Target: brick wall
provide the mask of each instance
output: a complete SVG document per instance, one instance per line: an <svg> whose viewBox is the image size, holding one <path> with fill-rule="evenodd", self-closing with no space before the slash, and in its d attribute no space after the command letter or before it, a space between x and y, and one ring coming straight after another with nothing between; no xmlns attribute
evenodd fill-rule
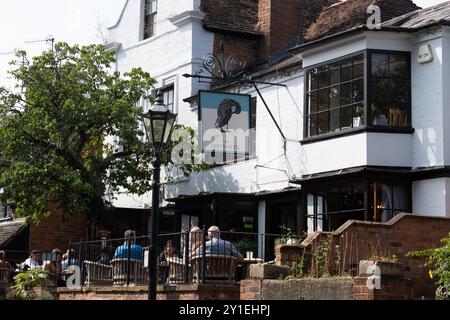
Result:
<svg viewBox="0 0 450 320"><path fill-rule="evenodd" d="M63 216L59 210L54 209L52 214L46 218L44 216L38 224L30 224L29 241L29 249L49 252L55 248L65 251L68 249L70 241L78 241L82 238L87 239L87 221L85 216L75 216L68 219L63 219Z"/></svg>
<svg viewBox="0 0 450 320"><path fill-rule="evenodd" d="M323 8L337 2L336 0L285 0L281 1L277 0L259 0L259 31L264 34L264 38L260 43L260 56L259 63L263 63L268 62L269 57L297 43L302 37L308 26L316 20Z"/></svg>
<svg viewBox="0 0 450 320"><path fill-rule="evenodd" d="M406 278L410 279L413 287L413 298L434 298L436 289L435 280L429 278L428 273L429 267L423 267L425 259L405 257L408 252L442 246L440 240L450 233L450 219L445 218L429 217L406 214L399 214L387 223L380 223L357 221L348 221L331 235L332 238L328 263L331 273L335 274L341 271L349 272L353 275L357 275L359 262L373 256L391 257L395 255L400 263L404 264L404 274ZM318 241L325 238L311 235L315 240L305 239L307 251L319 247ZM336 258L339 251L340 259Z"/></svg>
<svg viewBox="0 0 450 320"><path fill-rule="evenodd" d="M355 300L410 300L413 296L413 290L411 281L409 279L394 277L385 277L387 276L381 278L381 289L372 289L367 286L367 277L355 277L353 280L353 294L352 299Z"/></svg>
<svg viewBox="0 0 450 320"><path fill-rule="evenodd" d="M158 288L158 300L238 300L240 296L240 288L238 284L236 285L179 285L167 288L160 286ZM78 290L73 290L65 288L58 288L58 292L59 300L147 300L147 287L91 287Z"/></svg>
<svg viewBox="0 0 450 320"><path fill-rule="evenodd" d="M223 41L224 47L224 54L226 58L232 55L242 61L246 61L246 68L252 68L256 67L258 54L258 41L255 39L251 39L238 36L234 35L228 35L216 33L214 39L214 44L213 53L220 57L221 51L221 44Z"/></svg>

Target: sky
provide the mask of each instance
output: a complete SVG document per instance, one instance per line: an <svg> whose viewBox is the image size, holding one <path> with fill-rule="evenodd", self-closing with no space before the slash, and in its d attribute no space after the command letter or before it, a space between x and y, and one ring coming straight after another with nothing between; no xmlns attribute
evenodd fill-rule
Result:
<svg viewBox="0 0 450 320"><path fill-rule="evenodd" d="M87 44L100 42L97 29L97 25L109 26L113 25L119 17L124 4L126 0L7 0L0 0L0 86L5 85L10 82L7 77L6 71L9 67L7 63L15 57L8 53L18 49L24 49L32 55L48 48L44 42L26 43L30 41L45 40L50 34L58 41L65 41L70 43ZM413 0L417 5L424 8L443 2L445 0Z"/></svg>

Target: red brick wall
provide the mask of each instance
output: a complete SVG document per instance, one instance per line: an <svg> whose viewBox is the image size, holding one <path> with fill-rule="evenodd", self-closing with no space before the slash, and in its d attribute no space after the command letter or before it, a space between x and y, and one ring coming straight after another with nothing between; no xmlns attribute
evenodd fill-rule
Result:
<svg viewBox="0 0 450 320"><path fill-rule="evenodd" d="M292 44L296 44L299 39L305 33L308 26L316 20L323 8L337 2L337 0L285 0L281 1L277 0L259 0L259 31L264 33L265 37L260 44L260 63L264 63L268 61L268 57L281 50L285 49Z"/></svg>
<svg viewBox="0 0 450 320"><path fill-rule="evenodd" d="M435 279L429 279L428 270L432 267L424 267L424 259L405 257L408 252L429 248L434 248L442 245L440 240L450 233L450 219L418 216L406 214L400 214L387 223L379 223L356 221L350 221L346 223L333 233L328 263L331 273L336 274L338 270L350 271L352 275L357 276L359 261L374 256L391 257L395 255L400 263L405 266L404 273L405 277L410 279L413 287L413 297L418 298L424 297L429 298L434 297L436 288ZM321 241L325 237L317 237L307 245L307 250L320 247L317 241ZM336 245L339 245L340 259L336 259L337 253Z"/></svg>
<svg viewBox="0 0 450 320"><path fill-rule="evenodd" d="M353 288L353 300L408 300L412 298L412 288L411 281L407 279L394 277L382 277L381 282L381 289L370 289L367 285L367 277L356 277L352 280L354 281Z"/></svg>
<svg viewBox="0 0 450 320"><path fill-rule="evenodd" d="M224 47L224 51L225 57L234 56L240 60L246 62L246 67L251 68L256 67L258 54L258 43L256 39L251 39L233 35L229 35L221 34L216 33L214 39L214 46L213 51L216 56L221 56L221 44L223 41Z"/></svg>
<svg viewBox="0 0 450 320"><path fill-rule="evenodd" d="M29 241L29 249L32 250L46 251L48 252L56 248L62 250L63 252L67 250L70 241L78 241L82 238L87 240L87 221L85 216L75 216L67 220L63 220L62 214L57 209L47 218L42 218L39 224L30 224Z"/></svg>
<svg viewBox="0 0 450 320"><path fill-rule="evenodd" d="M239 300L239 285L206 285L178 285L165 290L163 287L158 287L158 300ZM148 300L147 287L97 287L85 288L81 290L72 290L65 288L58 288L58 294L59 300Z"/></svg>

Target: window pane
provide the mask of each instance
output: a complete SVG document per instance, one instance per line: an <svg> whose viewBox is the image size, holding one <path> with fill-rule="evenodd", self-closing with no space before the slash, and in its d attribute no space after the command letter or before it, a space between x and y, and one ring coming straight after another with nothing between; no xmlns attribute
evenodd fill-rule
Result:
<svg viewBox="0 0 450 320"><path fill-rule="evenodd" d="M309 91L314 90L316 90L318 86L318 69L314 69L310 71L309 76L309 83L310 81L309 87Z"/></svg>
<svg viewBox="0 0 450 320"><path fill-rule="evenodd" d="M353 80L352 86L353 84L352 95L352 102L354 103L363 101L364 97L363 90L364 92L364 80L362 79L354 81Z"/></svg>
<svg viewBox="0 0 450 320"><path fill-rule="evenodd" d="M401 78L406 79L404 78L409 78L409 74L407 61L407 57L404 55L391 54L393 55L390 55L390 76L392 77Z"/></svg>
<svg viewBox="0 0 450 320"><path fill-rule="evenodd" d="M406 126L407 124L407 115L406 106L403 107L405 108L401 108L400 105L396 105L398 106L390 106L388 112L389 110L389 125L392 126Z"/></svg>
<svg viewBox="0 0 450 320"><path fill-rule="evenodd" d="M395 100L398 101L403 104L407 104L408 100L408 95L409 91L407 85L407 80L399 79L395 79L390 81L390 85L391 89L390 88L391 96L391 100Z"/></svg>
<svg viewBox="0 0 450 320"><path fill-rule="evenodd" d="M345 107L341 108L341 128L351 128L352 126L352 106L348 107Z"/></svg>
<svg viewBox="0 0 450 320"><path fill-rule="evenodd" d="M388 116L386 104L385 102L381 102L373 101L371 107L371 119L373 119L372 124L375 125L379 125L384 126L388 125Z"/></svg>
<svg viewBox="0 0 450 320"><path fill-rule="evenodd" d="M329 73L328 66L323 66L318 68L318 76L319 88L330 85L329 84Z"/></svg>
<svg viewBox="0 0 450 320"><path fill-rule="evenodd" d="M309 94L309 98L308 107L309 107L308 114L317 112L318 108L318 105L317 92L314 92Z"/></svg>
<svg viewBox="0 0 450 320"><path fill-rule="evenodd" d="M390 88L391 86L390 81L387 79L378 79L374 78L372 82L372 100L379 101L388 101L389 99Z"/></svg>
<svg viewBox="0 0 450 320"><path fill-rule="evenodd" d="M308 136L312 136L317 135L317 114L314 114L308 117L308 124L309 132Z"/></svg>
<svg viewBox="0 0 450 320"><path fill-rule="evenodd" d="M389 56L386 54L373 54L371 55L372 61L371 65L372 67L372 74L373 76L382 77L387 77L389 74Z"/></svg>
<svg viewBox="0 0 450 320"><path fill-rule="evenodd" d="M329 112L327 111L323 112L320 112L318 115L318 134L321 134L329 132Z"/></svg>
<svg viewBox="0 0 450 320"><path fill-rule="evenodd" d="M341 91L340 100L341 106L351 104L352 98L352 85L349 81L349 83L342 84L340 89Z"/></svg>
<svg viewBox="0 0 450 320"><path fill-rule="evenodd" d="M337 84L340 82L340 65L339 63L335 63L330 66L330 85Z"/></svg>
<svg viewBox="0 0 450 320"><path fill-rule="evenodd" d="M393 188L393 208L396 209L407 211L408 207L407 200L407 187L403 185L394 185Z"/></svg>
<svg viewBox="0 0 450 320"><path fill-rule="evenodd" d="M330 131L332 132L340 130L340 109L335 109L330 111Z"/></svg>
<svg viewBox="0 0 450 320"><path fill-rule="evenodd" d="M364 113L364 106L363 104L353 105L353 127L357 127L362 126L365 124Z"/></svg>
<svg viewBox="0 0 450 320"><path fill-rule="evenodd" d="M353 79L363 77L364 75L364 58L365 57L361 56L357 58L356 58L353 63Z"/></svg>
<svg viewBox="0 0 450 320"><path fill-rule="evenodd" d="M352 78L352 60L350 60L342 63L341 76L341 80L342 82L351 80Z"/></svg>
<svg viewBox="0 0 450 320"><path fill-rule="evenodd" d="M322 111L330 109L329 108L329 92L330 92L328 88L317 91L319 92L318 93L318 111Z"/></svg>
<svg viewBox="0 0 450 320"><path fill-rule="evenodd" d="M330 88L330 109L336 108L340 106L340 96L339 92L340 90L339 86L335 86Z"/></svg>

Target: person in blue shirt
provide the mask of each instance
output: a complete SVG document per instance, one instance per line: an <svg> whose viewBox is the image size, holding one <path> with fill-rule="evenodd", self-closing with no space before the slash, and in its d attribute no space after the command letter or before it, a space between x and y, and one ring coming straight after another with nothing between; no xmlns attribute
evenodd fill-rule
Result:
<svg viewBox="0 0 450 320"><path fill-rule="evenodd" d="M233 256L237 258L237 262L239 263L243 261L243 257L234 246L231 242L224 240L220 238L220 229L216 226L211 226L208 230L208 237L210 240L205 243L205 252L206 256L212 255L229 256ZM195 256L200 257L202 254L202 250L201 246L196 249Z"/></svg>
<svg viewBox="0 0 450 320"><path fill-rule="evenodd" d="M139 245L135 244L135 231L131 230L127 230L124 235L125 241L123 245L118 247L115 252L114 257L114 259L127 259L128 257L128 249L130 246L130 259L139 260L141 260L142 256L142 247Z"/></svg>

